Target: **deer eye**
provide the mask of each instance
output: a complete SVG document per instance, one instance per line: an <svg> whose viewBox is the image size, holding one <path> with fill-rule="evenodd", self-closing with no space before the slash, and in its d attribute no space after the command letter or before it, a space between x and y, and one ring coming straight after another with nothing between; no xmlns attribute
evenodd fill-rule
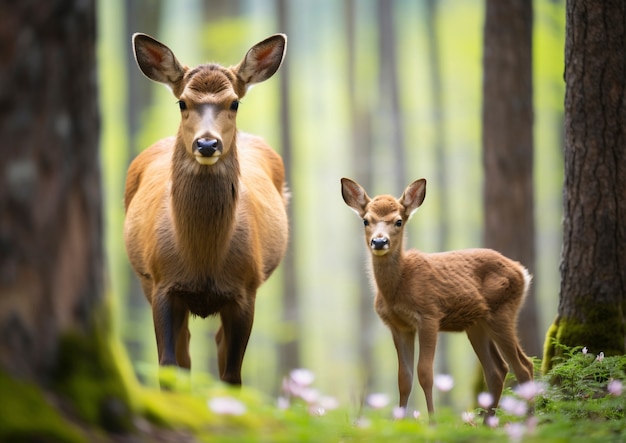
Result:
<svg viewBox="0 0 626 443"><path fill-rule="evenodd" d="M180 100L177 102L181 111L183 111L187 109L187 105L186 104L183 100Z"/></svg>
<svg viewBox="0 0 626 443"><path fill-rule="evenodd" d="M396 221L395 224L396 227L401 227L402 225L402 220L400 219Z"/></svg>
<svg viewBox="0 0 626 443"><path fill-rule="evenodd" d="M230 106L230 110L235 111L237 111L239 106L239 102L238 100L234 100L231 104Z"/></svg>
<svg viewBox="0 0 626 443"><path fill-rule="evenodd" d="M369 226L369 221L365 219L363 219L363 222L364 226Z"/></svg>

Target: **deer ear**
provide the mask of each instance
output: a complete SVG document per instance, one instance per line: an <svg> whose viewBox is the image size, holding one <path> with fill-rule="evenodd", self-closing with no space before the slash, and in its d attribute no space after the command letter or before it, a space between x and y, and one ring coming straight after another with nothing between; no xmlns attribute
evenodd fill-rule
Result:
<svg viewBox="0 0 626 443"><path fill-rule="evenodd" d="M406 214L409 219L421 205L424 200L426 192L426 179L419 179L410 184L405 190L399 201L405 209Z"/></svg>
<svg viewBox="0 0 626 443"><path fill-rule="evenodd" d="M266 80L273 76L280 66L285 55L287 42L287 36L283 34L275 34L260 42L253 46L247 53L244 58L234 69L234 70L247 87Z"/></svg>
<svg viewBox="0 0 626 443"><path fill-rule="evenodd" d="M365 206L369 203L370 199L363 188L356 182L347 178L341 178L342 196L346 204L351 208L362 218L365 213Z"/></svg>
<svg viewBox="0 0 626 443"><path fill-rule="evenodd" d="M188 68L181 64L176 58L172 51L165 45L145 34L135 33L132 38L134 52L136 61L142 73L152 80L167 85L172 91L177 98L182 91L182 80L184 75Z"/></svg>

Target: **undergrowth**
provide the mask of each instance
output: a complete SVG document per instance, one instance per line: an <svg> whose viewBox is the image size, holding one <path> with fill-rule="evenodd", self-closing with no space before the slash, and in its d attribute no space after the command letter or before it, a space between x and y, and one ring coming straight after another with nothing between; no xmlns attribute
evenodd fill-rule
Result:
<svg viewBox="0 0 626 443"><path fill-rule="evenodd" d="M315 375L306 369L294 370L284 378L281 395L277 399L261 397L257 392L251 401L245 389L239 391L226 388L208 377L202 382L194 381L193 395L204 397L213 420L211 425L195 431L198 441L279 442L375 442L379 441L464 442L616 442L626 441L626 394L623 387L626 382L626 356L605 357L588 354L584 348L563 348L564 353L549 373L527 384L505 389L495 416L483 424L482 407L459 414L446 409L438 410L433 422L429 421L427 414L395 407L389 402L393 395L374 393L365 396L362 405L341 405L331 396L325 395L315 389ZM436 378L436 387L445 391L453 386L448 375ZM489 405L488 393L481 393L477 399L477 405Z"/></svg>

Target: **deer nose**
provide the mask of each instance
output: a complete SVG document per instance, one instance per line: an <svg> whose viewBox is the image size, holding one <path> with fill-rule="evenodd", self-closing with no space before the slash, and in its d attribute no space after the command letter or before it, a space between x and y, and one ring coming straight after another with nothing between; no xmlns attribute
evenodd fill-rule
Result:
<svg viewBox="0 0 626 443"><path fill-rule="evenodd" d="M377 250L383 250L388 248L389 246L389 240L385 237L375 237L377 238L372 238L371 243L371 245L372 249Z"/></svg>
<svg viewBox="0 0 626 443"><path fill-rule="evenodd" d="M198 152L204 157L212 157L217 151L221 151L221 144L219 140L215 139L199 138L196 142Z"/></svg>

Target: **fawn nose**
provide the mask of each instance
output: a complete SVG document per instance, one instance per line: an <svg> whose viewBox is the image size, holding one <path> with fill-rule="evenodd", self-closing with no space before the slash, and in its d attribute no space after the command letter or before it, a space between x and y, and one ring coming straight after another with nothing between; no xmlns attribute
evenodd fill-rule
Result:
<svg viewBox="0 0 626 443"><path fill-rule="evenodd" d="M371 245L372 249L377 250L383 250L388 248L389 246L389 240L385 237L376 237L371 239Z"/></svg>
<svg viewBox="0 0 626 443"><path fill-rule="evenodd" d="M199 138L196 142L198 152L200 153L202 157L210 157L214 156L217 151L221 151L221 144L219 140L215 139Z"/></svg>

